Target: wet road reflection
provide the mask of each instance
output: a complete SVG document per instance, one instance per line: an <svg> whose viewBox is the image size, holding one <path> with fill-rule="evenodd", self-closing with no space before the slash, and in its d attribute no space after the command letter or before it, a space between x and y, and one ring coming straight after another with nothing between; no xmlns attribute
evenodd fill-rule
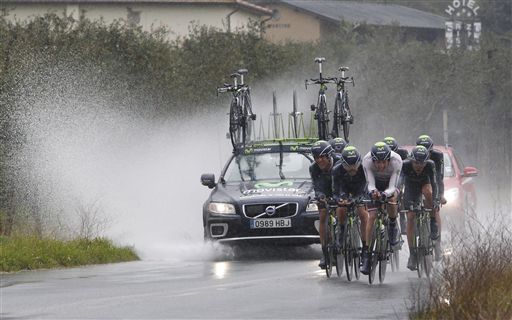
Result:
<svg viewBox="0 0 512 320"><path fill-rule="evenodd" d="M358 281L348 282L345 277L327 279L324 271L317 267L320 250L317 246L297 249L285 248L238 248L240 257L235 259L228 250L212 259L192 261L145 261L59 270L49 270L2 275L2 318L16 319L29 318L54 319L96 319L215 318L219 319L250 318L277 318L300 319L334 318L351 319L385 318L406 318L406 304L410 291L411 283L417 282L416 274L406 270L404 264L399 272L388 272L385 284L369 286L365 275ZM403 252L401 262L406 261L407 254Z"/></svg>

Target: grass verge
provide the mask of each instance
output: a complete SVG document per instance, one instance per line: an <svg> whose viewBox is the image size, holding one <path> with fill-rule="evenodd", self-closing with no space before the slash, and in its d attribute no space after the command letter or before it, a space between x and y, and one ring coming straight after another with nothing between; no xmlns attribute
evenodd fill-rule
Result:
<svg viewBox="0 0 512 320"><path fill-rule="evenodd" d="M442 271L433 278L431 282L421 282L414 290L412 304L409 315L410 319L512 319L512 230L505 224L497 228L493 227L473 229L466 233L458 235L455 239L452 254L445 259Z"/></svg>
<svg viewBox="0 0 512 320"><path fill-rule="evenodd" d="M90 239L78 239L67 241L45 238L41 238L29 236L16 236L14 237L0 237L0 271L8 272L46 268L71 267L80 265L109 263L138 260L139 258L134 251L132 247L117 247L110 240L102 238Z"/></svg>

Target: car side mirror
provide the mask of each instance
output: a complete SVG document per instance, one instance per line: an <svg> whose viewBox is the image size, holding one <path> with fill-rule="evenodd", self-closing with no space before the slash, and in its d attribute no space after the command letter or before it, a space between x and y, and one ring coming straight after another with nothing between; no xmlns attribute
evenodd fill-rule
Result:
<svg viewBox="0 0 512 320"><path fill-rule="evenodd" d="M215 187L216 186L215 179L215 175L213 174L202 174L201 177L201 181L202 185L206 186L211 189Z"/></svg>
<svg viewBox="0 0 512 320"><path fill-rule="evenodd" d="M478 175L478 169L477 169L473 167L465 167L464 170L463 177L474 177Z"/></svg>

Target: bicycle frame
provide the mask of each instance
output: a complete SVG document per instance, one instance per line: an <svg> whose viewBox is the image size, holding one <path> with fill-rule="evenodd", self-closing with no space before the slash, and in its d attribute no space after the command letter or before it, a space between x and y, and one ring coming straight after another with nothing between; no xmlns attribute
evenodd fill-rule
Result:
<svg viewBox="0 0 512 320"><path fill-rule="evenodd" d="M362 247L361 239L359 215L356 211L358 207L364 207L363 201L357 200L356 201L352 201L346 206L347 210L345 221L345 233L342 245L342 251L345 261L345 268L348 282L352 280L352 270L354 271L357 279L359 279L359 271L360 255Z"/></svg>
<svg viewBox="0 0 512 320"><path fill-rule="evenodd" d="M416 253L416 266L419 278L421 278L423 271L428 278L430 276L430 272L432 268L433 242L431 239L430 222L430 215L431 209L426 209L421 201L421 203L417 204L411 206L410 211L414 212L416 220L413 241L413 249Z"/></svg>
<svg viewBox="0 0 512 320"><path fill-rule="evenodd" d="M233 80L233 85L229 84L224 84L224 87L217 87L217 95L220 93L231 92L233 96L230 106L229 120L230 118L229 133L234 150L236 150L239 145L245 146L246 140L251 139L252 123L250 120L255 120L256 116L252 111L250 96L250 89L248 85L244 83L244 75L248 71L245 69L241 69L237 72L230 75ZM240 77L240 85L238 82L238 77Z"/></svg>
<svg viewBox="0 0 512 320"><path fill-rule="evenodd" d="M325 58L315 58L315 62L319 65L319 79L310 79L305 81L306 90L308 85L315 84L319 84L320 86L318 95L317 106L312 105L311 110L316 112L314 117L317 121L318 125L318 136L320 140L327 140L329 135L328 131L329 113L330 112L327 107L325 92L327 89L326 83L336 83L336 78L324 78L322 74L322 64L325 60Z"/></svg>
<svg viewBox="0 0 512 320"><path fill-rule="evenodd" d="M355 83L352 76L349 81L349 78L345 76L345 71L349 71L349 67L340 67L338 71L341 71L341 78L336 78L337 90L334 107L334 116L333 127L332 131L334 136L340 136L342 130L343 131L344 139L349 143L349 125L353 123L353 118L350 111L348 100L348 92L345 87L345 83L352 83L355 87Z"/></svg>
<svg viewBox="0 0 512 320"><path fill-rule="evenodd" d="M372 284L375 278L375 273L377 268L377 264L379 264L379 282L383 284L387 266L387 262L391 253L391 247L388 236L388 231L389 219L387 211L383 206L390 204L397 204L383 200L365 200L365 202L373 203L377 205L377 216L374 222L371 240L369 244L369 258L370 264L369 283Z"/></svg>

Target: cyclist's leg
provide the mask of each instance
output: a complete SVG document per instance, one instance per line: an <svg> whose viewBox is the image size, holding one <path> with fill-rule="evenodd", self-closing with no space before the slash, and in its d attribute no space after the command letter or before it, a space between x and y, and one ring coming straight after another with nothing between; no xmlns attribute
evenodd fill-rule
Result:
<svg viewBox="0 0 512 320"><path fill-rule="evenodd" d="M367 234L366 226L367 228L369 218L369 214L368 211L365 206L361 206L357 208L357 212L359 216L361 224L360 227L360 234L363 245L367 244L366 234Z"/></svg>
<svg viewBox="0 0 512 320"><path fill-rule="evenodd" d="M416 215L413 211L409 210L407 213L407 238L410 254L407 265L407 268L412 271L416 270L416 264L417 254L415 250L415 246L414 239L416 235L415 233ZM403 200L406 208L413 204L418 203L421 201L422 192L421 185L417 183L412 183L408 181L404 185L404 191Z"/></svg>
<svg viewBox="0 0 512 320"><path fill-rule="evenodd" d="M407 265L407 268L411 270L412 271L416 270L416 263L417 255L415 246L414 242L415 232L415 226L416 222L415 220L416 216L414 212L408 210L407 215L407 237L409 249L410 253Z"/></svg>
<svg viewBox="0 0 512 320"><path fill-rule="evenodd" d="M368 210L368 219L366 222L365 241L363 241L362 256L361 266L360 270L363 274L368 275L370 269L369 262L369 250L368 246L370 245L373 228L377 215L377 209L374 207Z"/></svg>
<svg viewBox="0 0 512 320"><path fill-rule="evenodd" d="M339 244L343 243L342 242L344 231L345 223L347 208L345 207L338 207L336 210L338 222L338 226L340 231L340 240L339 238L340 243Z"/></svg>
<svg viewBox="0 0 512 320"><path fill-rule="evenodd" d="M397 223L398 208L397 204L387 204L387 210L389 218L389 240L391 245L393 246L399 243L401 239L401 234L399 234ZM393 196L389 198L389 202L396 203L398 194L398 191L396 190L393 195Z"/></svg>
<svg viewBox="0 0 512 320"><path fill-rule="evenodd" d="M429 183L422 185L422 194L424 195L425 199L425 208L430 209L432 209L431 216L431 222L430 220L431 228L431 233L432 237L434 240L438 238L440 234L440 224L438 220L439 215L439 211L433 208L433 202L432 187L430 183Z"/></svg>

